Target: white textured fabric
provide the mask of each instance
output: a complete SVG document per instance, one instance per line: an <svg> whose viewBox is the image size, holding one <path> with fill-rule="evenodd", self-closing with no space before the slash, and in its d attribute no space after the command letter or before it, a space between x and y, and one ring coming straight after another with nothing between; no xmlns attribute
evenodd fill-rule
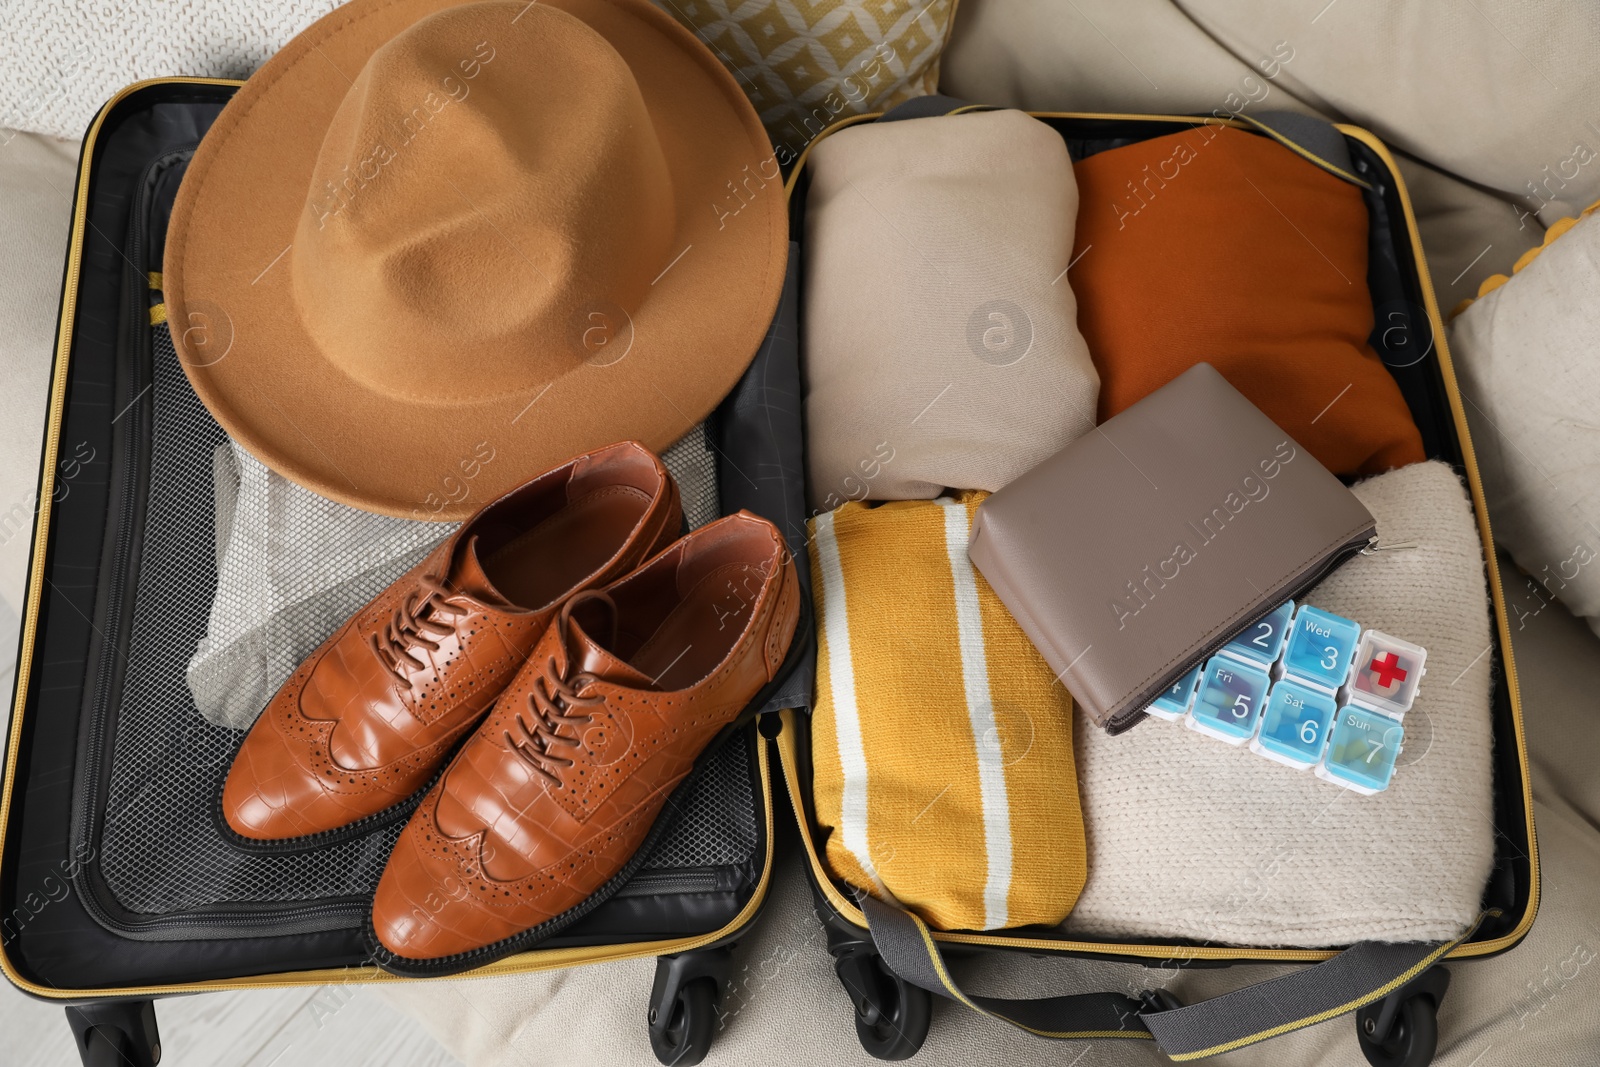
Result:
<svg viewBox="0 0 1600 1067"><path fill-rule="evenodd" d="M1476 915L1493 854L1490 694L1490 612L1478 531L1464 487L1449 466L1433 461L1394 470L1354 486L1386 543L1415 540L1419 547L1356 557L1315 588L1305 601L1427 648L1427 673L1405 724L1404 748L1390 789L1368 798L1171 724L1153 720L1114 738L1079 718L1076 744L1089 857L1089 880L1065 926L1073 932L1120 937L1181 937L1239 945L1324 947L1362 940L1425 940L1455 937Z"/></svg>
<svg viewBox="0 0 1600 1067"><path fill-rule="evenodd" d="M1500 286L1470 306L1451 323L1451 347L1498 540L1548 595L1558 597L1600 634L1600 359L1600 212L1582 218Z"/></svg>
<svg viewBox="0 0 1600 1067"><path fill-rule="evenodd" d="M188 685L202 716L217 725L240 730L250 726L270 698L304 658L355 611L422 558L454 525L377 515L328 500L272 472L234 443L217 449L215 471L218 583L203 636L187 669ZM662 456L678 481L686 518L696 526L718 516L714 462L701 424Z"/></svg>
<svg viewBox="0 0 1600 1067"><path fill-rule="evenodd" d="M153 0L86 4L79 0L10 0L0 21L0 125L76 138L81 137L100 106L121 88L144 78L178 75L239 78L247 77L298 32L339 5L339 0L273 0L245 4L234 0Z"/></svg>
<svg viewBox="0 0 1600 1067"><path fill-rule="evenodd" d="M811 181L806 208L804 343L809 489L813 506L826 511L848 500L933 499L946 488L995 490L1093 427L1100 380L1076 325L1076 305L1067 276L1077 212L1077 190L1065 143L1049 126L1018 112L1002 110L850 127L817 144L807 165Z"/></svg>
<svg viewBox="0 0 1600 1067"><path fill-rule="evenodd" d="M188 684L202 717L216 725L242 730L250 726L270 698L304 658L359 607L424 556L455 525L402 519L369 513L321 497L274 473L233 442L218 447L215 459L218 582L206 628L187 669Z"/></svg>

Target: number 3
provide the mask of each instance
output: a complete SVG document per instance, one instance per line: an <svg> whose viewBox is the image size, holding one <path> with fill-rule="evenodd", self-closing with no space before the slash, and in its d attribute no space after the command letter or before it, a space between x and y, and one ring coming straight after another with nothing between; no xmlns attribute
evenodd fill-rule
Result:
<svg viewBox="0 0 1600 1067"><path fill-rule="evenodd" d="M1324 653L1325 658L1321 662L1322 668L1326 670L1333 670L1338 666L1339 658L1338 649L1334 646L1325 646Z"/></svg>
<svg viewBox="0 0 1600 1067"><path fill-rule="evenodd" d="M1272 625L1266 622L1261 622L1256 625L1261 629L1262 633L1253 639L1251 643L1261 648L1265 649L1270 648L1266 641L1272 635Z"/></svg>

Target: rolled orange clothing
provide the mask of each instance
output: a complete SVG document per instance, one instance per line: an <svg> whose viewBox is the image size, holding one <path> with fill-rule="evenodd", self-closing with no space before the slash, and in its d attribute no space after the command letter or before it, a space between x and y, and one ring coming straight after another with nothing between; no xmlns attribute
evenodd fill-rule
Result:
<svg viewBox="0 0 1600 1067"><path fill-rule="evenodd" d="M1344 475L1368 475L1426 459L1420 436L1398 386L1368 342L1374 316L1366 280L1368 218L1361 191L1264 136L1211 125L1097 153L1075 164L1080 206L1070 283L1078 300L1078 325L1101 377L1098 416L1104 422L1200 361L1206 361L1331 471Z"/></svg>

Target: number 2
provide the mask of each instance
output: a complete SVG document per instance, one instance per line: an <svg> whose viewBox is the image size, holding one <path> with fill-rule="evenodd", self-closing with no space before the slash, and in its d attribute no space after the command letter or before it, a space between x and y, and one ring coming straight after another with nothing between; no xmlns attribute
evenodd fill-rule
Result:
<svg viewBox="0 0 1600 1067"><path fill-rule="evenodd" d="M1338 666L1339 658L1339 654L1338 649L1334 646L1326 646L1324 650L1324 659L1320 661L1321 667L1326 670L1333 670Z"/></svg>
<svg viewBox="0 0 1600 1067"><path fill-rule="evenodd" d="M1271 624L1265 622L1261 622L1257 624L1262 632L1256 637L1252 639L1251 643L1256 646L1265 649L1270 647L1267 642L1273 631Z"/></svg>

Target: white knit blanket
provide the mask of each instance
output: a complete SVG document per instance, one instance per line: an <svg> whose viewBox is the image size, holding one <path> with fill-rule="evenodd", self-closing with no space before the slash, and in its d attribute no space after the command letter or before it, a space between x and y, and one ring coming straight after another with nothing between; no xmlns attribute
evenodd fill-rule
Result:
<svg viewBox="0 0 1600 1067"><path fill-rule="evenodd" d="M87 4L80 0L20 0L6 4L0 32L0 126L80 138L100 105L128 84L146 78L177 75L245 78L308 24L339 5L340 0L275 0L245 4L234 0L149 0L142 4Z"/></svg>
<svg viewBox="0 0 1600 1067"><path fill-rule="evenodd" d="M1255 946L1337 946L1363 939L1418 940L1456 937L1476 915L1493 856L1490 697L1490 622L1483 553L1468 496L1456 475L1444 463L1428 462L1393 471L1353 487L1375 518L1384 542L1415 540L1419 547L1354 558L1308 594L1308 602L1427 648L1427 672L1415 705L1405 718L1404 748L1390 789L1367 798L1174 725L1153 720L1111 738L1078 717L1077 756L1089 849L1089 878L1065 929L1089 935L1183 938Z"/></svg>

